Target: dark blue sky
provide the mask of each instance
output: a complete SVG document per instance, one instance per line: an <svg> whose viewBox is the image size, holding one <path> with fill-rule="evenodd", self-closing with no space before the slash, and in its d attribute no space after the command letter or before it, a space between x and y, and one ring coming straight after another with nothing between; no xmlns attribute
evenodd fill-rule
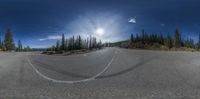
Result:
<svg viewBox="0 0 200 99"><path fill-rule="evenodd" d="M47 47L55 43L55 40L60 38L60 34L64 33L68 38L72 35L76 35L80 34L84 36L87 36L91 34L105 41L115 41L127 39L132 32L133 34L138 33L143 29L147 32L151 33L154 32L173 33L176 28L179 28L182 34L183 38L191 37L196 40L198 38L197 35L200 31L200 5L199 7L200 1L198 0L0 0L0 33L2 37L6 28L12 28L14 39L17 43L17 39L21 39L24 44L33 47ZM95 34L96 28L104 28L105 34L101 36ZM127 22L131 19L137 22Z"/></svg>

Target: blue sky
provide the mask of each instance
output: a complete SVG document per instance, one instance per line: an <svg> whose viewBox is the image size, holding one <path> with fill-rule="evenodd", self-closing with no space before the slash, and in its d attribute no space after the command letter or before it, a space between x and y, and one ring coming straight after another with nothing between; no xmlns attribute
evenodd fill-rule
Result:
<svg viewBox="0 0 200 99"><path fill-rule="evenodd" d="M17 39L21 39L24 45L29 45L32 47L46 47L50 46L55 43L56 40L60 38L60 35L64 33L68 37L79 34L84 36L93 35L102 40L107 41L115 41L124 40L128 38L131 33L139 33L143 29L149 33L155 32L160 33L161 31L164 35L168 32L172 34L176 28L179 28L182 34L183 38L191 37L197 41L198 35L200 32L200 14L199 12L200 8L199 3L200 5L200 0L134 0L0 0L0 35L3 36L6 28L12 28L14 39L17 43ZM99 28L103 28L105 33L105 34L100 36L94 33Z"/></svg>

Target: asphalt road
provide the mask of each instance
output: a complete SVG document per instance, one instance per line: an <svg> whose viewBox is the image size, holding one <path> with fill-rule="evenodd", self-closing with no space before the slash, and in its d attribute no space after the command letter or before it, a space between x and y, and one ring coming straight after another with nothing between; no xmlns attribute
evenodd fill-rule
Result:
<svg viewBox="0 0 200 99"><path fill-rule="evenodd" d="M0 99L200 99L200 52L172 52L156 51L138 50L134 50L115 48L105 48L105 49L85 54L66 56L51 56L41 55L37 53L14 53L16 52L6 53L0 52Z"/></svg>

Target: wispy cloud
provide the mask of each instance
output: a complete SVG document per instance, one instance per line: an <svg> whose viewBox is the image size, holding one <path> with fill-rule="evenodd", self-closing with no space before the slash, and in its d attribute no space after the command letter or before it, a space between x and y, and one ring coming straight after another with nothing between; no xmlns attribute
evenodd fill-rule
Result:
<svg viewBox="0 0 200 99"><path fill-rule="evenodd" d="M135 18L131 18L127 21L130 23L136 23L136 17Z"/></svg>
<svg viewBox="0 0 200 99"><path fill-rule="evenodd" d="M53 36L48 36L48 39L53 40L61 39L62 37L59 35L55 35Z"/></svg>
<svg viewBox="0 0 200 99"><path fill-rule="evenodd" d="M48 39L42 38L44 39L39 39L39 41L44 41Z"/></svg>
<svg viewBox="0 0 200 99"><path fill-rule="evenodd" d="M161 22L160 26L163 27L166 25L162 23Z"/></svg>
<svg viewBox="0 0 200 99"><path fill-rule="evenodd" d="M62 38L60 35L50 35L52 36L47 36L49 37L39 39L39 41L54 40L58 40Z"/></svg>

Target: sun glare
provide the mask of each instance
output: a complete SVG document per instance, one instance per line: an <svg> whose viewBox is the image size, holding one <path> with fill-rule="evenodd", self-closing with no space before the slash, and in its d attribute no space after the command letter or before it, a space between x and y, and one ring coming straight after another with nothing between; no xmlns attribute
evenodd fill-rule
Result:
<svg viewBox="0 0 200 99"><path fill-rule="evenodd" d="M99 28L96 30L96 34L100 36L104 35L104 33L105 33L103 28Z"/></svg>

